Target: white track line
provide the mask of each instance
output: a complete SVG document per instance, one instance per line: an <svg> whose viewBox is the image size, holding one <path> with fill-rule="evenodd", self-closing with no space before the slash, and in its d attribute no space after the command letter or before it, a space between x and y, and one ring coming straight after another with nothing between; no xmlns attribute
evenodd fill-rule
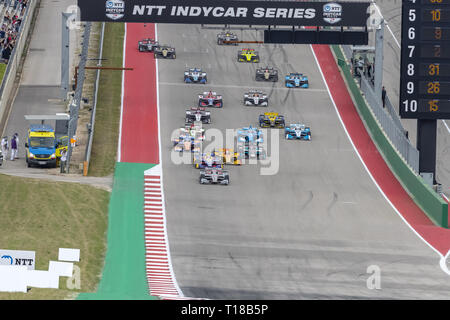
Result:
<svg viewBox="0 0 450 320"><path fill-rule="evenodd" d="M393 204L378 184L367 167L358 151L353 142L340 115L337 107L333 97L330 91L319 62L311 44L310 47L319 70L326 87L327 87L328 93L332 102L338 117L345 132L354 150L371 179L382 195L391 206L397 214L414 233L420 239L434 251L437 253L440 258L440 266L442 270L446 273L450 275L450 271L443 268L444 264L446 267L446 259L450 253L450 250L445 257L429 243L415 230L401 214Z"/></svg>
<svg viewBox="0 0 450 320"><path fill-rule="evenodd" d="M392 36L398 47L399 48L401 48L401 46L399 42L395 36L393 32L389 26L389 25L385 19L385 24L388 30ZM376 9L379 13L382 18L383 16L383 15L381 11L378 6L374 3L373 3Z"/></svg>
<svg viewBox="0 0 450 320"><path fill-rule="evenodd" d="M119 135L118 142L117 157L117 162L121 162L121 150L122 132L123 112L124 91L125 77L125 70L123 70L122 73L122 80L121 91L122 89L121 98L121 109L120 114ZM124 30L123 51L123 60L122 67L125 68L126 47L127 29L127 23L125 23L124 26Z"/></svg>

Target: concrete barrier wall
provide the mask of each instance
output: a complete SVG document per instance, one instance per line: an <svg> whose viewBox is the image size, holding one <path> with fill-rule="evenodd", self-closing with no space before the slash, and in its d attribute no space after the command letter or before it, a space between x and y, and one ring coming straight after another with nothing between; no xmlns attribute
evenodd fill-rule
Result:
<svg viewBox="0 0 450 320"><path fill-rule="evenodd" d="M31 0L28 4L22 23L16 44L11 54L0 88L0 122L3 132L8 115L5 111L9 110L8 104L13 102L11 99L14 92L13 88L21 58L27 43L26 42L35 11L38 0Z"/></svg>
<svg viewBox="0 0 450 320"><path fill-rule="evenodd" d="M448 204L428 185L423 180L420 176L416 175L412 169L406 164L398 152L388 139L383 131L378 124L374 115L369 108L351 74L350 67L346 62L340 46L330 46L334 52L343 75L347 82L350 91L360 115L364 121L367 129L371 135L379 150L383 155L387 163L400 182L410 195L415 202L436 225L446 228L448 228Z"/></svg>

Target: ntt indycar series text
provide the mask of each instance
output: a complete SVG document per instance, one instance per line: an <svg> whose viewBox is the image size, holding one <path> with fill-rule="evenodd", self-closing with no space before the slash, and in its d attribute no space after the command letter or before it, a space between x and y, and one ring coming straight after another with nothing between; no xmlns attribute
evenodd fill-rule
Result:
<svg viewBox="0 0 450 320"><path fill-rule="evenodd" d="M265 25L342 26L350 26L365 27L368 19L370 2L343 2L337 1L333 2L283 1L255 1L233 0L224 1L214 0L191 0L187 3L183 0L152 0L149 4L149 0L110 0L106 1L100 0L78 0L81 14L81 21L107 21L130 22L176 23L191 24L229 24L252 25Z"/></svg>
<svg viewBox="0 0 450 320"><path fill-rule="evenodd" d="M180 16L187 17L212 17L216 18L221 17L244 18L251 17L256 18L260 18L309 19L315 18L316 14L316 9L290 8L255 8L250 14L248 8L242 7L218 7L178 6L172 6L170 9L170 16L176 17ZM155 14L161 16L164 10L168 10L166 6L148 6L143 5L141 6L135 5L133 9L133 15L144 15L151 16Z"/></svg>

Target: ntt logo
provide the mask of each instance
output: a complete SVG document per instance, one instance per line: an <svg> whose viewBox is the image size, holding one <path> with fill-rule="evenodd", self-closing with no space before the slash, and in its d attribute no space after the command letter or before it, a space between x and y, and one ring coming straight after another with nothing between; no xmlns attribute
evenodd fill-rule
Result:
<svg viewBox="0 0 450 320"><path fill-rule="evenodd" d="M125 5L124 1L120 0L108 0L105 5L106 9L106 16L111 19L113 20L117 20L123 18L125 9Z"/></svg>
<svg viewBox="0 0 450 320"><path fill-rule="evenodd" d="M336 3L328 3L330 4L325 4L323 8L323 17L325 22L332 24L336 23L340 21L341 21L342 15L342 7L340 4Z"/></svg>

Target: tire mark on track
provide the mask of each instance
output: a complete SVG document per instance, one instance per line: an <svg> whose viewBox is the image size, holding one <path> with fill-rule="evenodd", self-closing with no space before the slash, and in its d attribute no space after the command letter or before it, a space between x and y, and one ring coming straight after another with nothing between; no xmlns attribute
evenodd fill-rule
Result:
<svg viewBox="0 0 450 320"><path fill-rule="evenodd" d="M300 210L303 211L313 199L314 197L314 195L311 189L309 192L309 196L305 203L301 206Z"/></svg>
<svg viewBox="0 0 450 320"><path fill-rule="evenodd" d="M231 252L228 252L228 254L231 260L238 268L243 269L243 268L235 259L232 255Z"/></svg>
<svg viewBox="0 0 450 320"><path fill-rule="evenodd" d="M333 198L330 204L327 208L327 211L328 215L331 215L331 211L336 204L338 200L338 194L335 192L333 192Z"/></svg>

